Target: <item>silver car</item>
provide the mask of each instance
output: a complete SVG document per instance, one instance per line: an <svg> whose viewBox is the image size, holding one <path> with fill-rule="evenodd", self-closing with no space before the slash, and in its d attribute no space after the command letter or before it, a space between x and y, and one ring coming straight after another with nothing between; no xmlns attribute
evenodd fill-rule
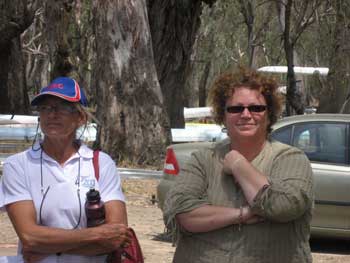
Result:
<svg viewBox="0 0 350 263"><path fill-rule="evenodd" d="M301 115L283 118L276 123L271 134L271 138L297 147L305 152L311 162L314 175L315 189L315 207L311 227L311 237L326 237L344 239L350 240L350 140L350 114L310 114L308 115ZM157 188L157 197L159 201L159 206L162 210L167 191L174 185L176 176L181 176L180 169L190 157L192 152L205 147L216 142L202 142L198 143L183 143L170 145L167 149L167 153L164 168L163 176Z"/></svg>

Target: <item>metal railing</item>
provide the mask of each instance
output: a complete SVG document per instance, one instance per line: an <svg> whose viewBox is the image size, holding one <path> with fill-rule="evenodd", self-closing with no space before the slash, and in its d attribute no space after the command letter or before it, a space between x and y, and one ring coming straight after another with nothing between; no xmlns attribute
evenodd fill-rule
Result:
<svg viewBox="0 0 350 263"><path fill-rule="evenodd" d="M120 173L121 178L130 179L161 179L163 173L162 171L150 170L143 169L125 168L119 168L118 166L119 175Z"/></svg>

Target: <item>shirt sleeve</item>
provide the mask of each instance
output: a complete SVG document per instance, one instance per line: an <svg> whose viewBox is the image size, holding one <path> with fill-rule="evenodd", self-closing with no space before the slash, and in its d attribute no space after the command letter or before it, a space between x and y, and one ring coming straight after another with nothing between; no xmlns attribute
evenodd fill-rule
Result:
<svg viewBox="0 0 350 263"><path fill-rule="evenodd" d="M100 175L99 182L99 186L102 200L105 202L113 200L117 200L125 202L125 197L122 191L121 183L121 179L115 163L110 156L103 152L100 152L99 157Z"/></svg>
<svg viewBox="0 0 350 263"><path fill-rule="evenodd" d="M0 212L4 212L5 211L4 204L4 197L3 186L1 176L0 178Z"/></svg>
<svg viewBox="0 0 350 263"><path fill-rule="evenodd" d="M32 200L32 197L29 191L28 183L26 181L25 174L22 166L18 162L14 163L14 162L10 160L6 160L3 167L3 174L1 178L0 187L0 195L3 197L0 197L0 210L4 211L6 205L19 201L28 200Z"/></svg>
<svg viewBox="0 0 350 263"><path fill-rule="evenodd" d="M271 220L282 222L287 222L298 218L312 208L314 199L313 188L313 177L311 165L305 154L298 150L291 147L289 150L276 157L273 163L271 173L268 177L269 183L270 185L261 189L254 199L252 206L253 212Z"/></svg>
<svg viewBox="0 0 350 263"><path fill-rule="evenodd" d="M178 227L175 218L177 214L191 211L199 207L209 204L206 192L208 185L207 175L205 171L205 167L203 163L205 163L205 157L199 151L191 155L191 159L185 164L171 189L167 195L164 205L164 221L166 226L170 229Z"/></svg>

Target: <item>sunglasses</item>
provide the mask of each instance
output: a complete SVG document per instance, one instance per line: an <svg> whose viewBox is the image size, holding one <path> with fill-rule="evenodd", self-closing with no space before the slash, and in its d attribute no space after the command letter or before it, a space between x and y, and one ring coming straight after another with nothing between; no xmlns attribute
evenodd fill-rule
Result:
<svg viewBox="0 0 350 263"><path fill-rule="evenodd" d="M41 105L37 106L37 111L41 113L47 114L53 112L54 112L65 115L73 113L78 111L79 110L75 107L67 104L60 104L55 106L45 105Z"/></svg>
<svg viewBox="0 0 350 263"><path fill-rule="evenodd" d="M226 107L226 111L229 113L242 113L246 108L251 113L255 113L264 112L267 108L267 106L265 105L256 105L244 106L238 105L236 106L230 106Z"/></svg>

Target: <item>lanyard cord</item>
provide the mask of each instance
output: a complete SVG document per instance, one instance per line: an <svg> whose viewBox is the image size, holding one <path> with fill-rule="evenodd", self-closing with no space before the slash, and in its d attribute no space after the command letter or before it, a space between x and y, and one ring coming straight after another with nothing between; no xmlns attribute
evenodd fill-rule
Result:
<svg viewBox="0 0 350 263"><path fill-rule="evenodd" d="M41 226L42 224L42 209L44 201L48 192L50 188L50 186L49 185L44 193L43 182L43 170L42 172L43 164L43 160L42 155L43 151L41 147L40 160L40 164L41 186L42 200L40 205L39 214L39 222Z"/></svg>
<svg viewBox="0 0 350 263"><path fill-rule="evenodd" d="M38 121L36 129L35 137L34 137L31 148L32 148L33 151L37 151L41 149L42 151L42 148L40 144L38 148L34 148L34 146L38 138L38 135L40 138L39 133L39 121Z"/></svg>
<svg viewBox="0 0 350 263"><path fill-rule="evenodd" d="M79 203L79 216L78 221L76 225L73 229L77 229L77 228L79 225L81 220L82 212L82 207L80 195L80 170L81 166L80 164L81 158L81 156L78 150L77 152L79 156L78 165L78 173L76 185L78 185L77 192L77 196Z"/></svg>
<svg viewBox="0 0 350 263"><path fill-rule="evenodd" d="M39 221L40 225L44 225L42 223L42 210L45 198L50 188L50 186L49 185L44 193L43 180L43 150L41 146L40 145L41 150L40 157L40 166L41 186L42 200L40 205L39 214ZM78 165L78 173L75 185L77 185L77 196L79 204L79 214L78 221L74 228L72 229L77 229L80 223L82 215L82 207L80 195L80 170L81 164L80 162L81 156L78 150L77 152L79 156Z"/></svg>

